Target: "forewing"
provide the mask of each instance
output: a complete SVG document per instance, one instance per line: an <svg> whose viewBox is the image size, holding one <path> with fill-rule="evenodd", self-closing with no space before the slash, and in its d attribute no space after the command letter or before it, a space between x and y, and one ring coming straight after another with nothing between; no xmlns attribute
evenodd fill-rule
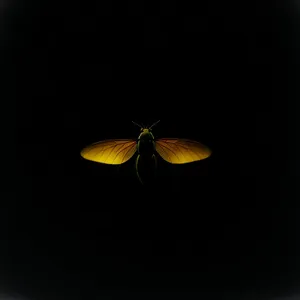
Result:
<svg viewBox="0 0 300 300"><path fill-rule="evenodd" d="M136 148L137 144L135 140L130 139L114 139L116 140L110 139L112 140L106 140L97 142L86 147L81 151L81 156L86 159L97 162L106 164L117 165L124 163L130 159L134 154L136 152Z"/></svg>
<svg viewBox="0 0 300 300"><path fill-rule="evenodd" d="M211 150L206 146L198 142L191 140L187 139L169 138L163 138L156 140L156 150L161 157L166 161L173 164L181 164L188 163L205 159L211 155Z"/></svg>

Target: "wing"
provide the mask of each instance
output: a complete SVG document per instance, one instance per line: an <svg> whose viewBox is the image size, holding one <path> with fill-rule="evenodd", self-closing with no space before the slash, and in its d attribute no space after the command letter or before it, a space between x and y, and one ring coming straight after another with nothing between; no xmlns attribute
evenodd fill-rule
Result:
<svg viewBox="0 0 300 300"><path fill-rule="evenodd" d="M166 161L173 164L183 164L205 159L211 155L211 150L204 145L198 142L191 140L186 139L168 138L162 138L157 140L156 141L156 150L161 157Z"/></svg>
<svg viewBox="0 0 300 300"><path fill-rule="evenodd" d="M83 158L100 163L116 165L124 163L132 157L136 151L136 146L137 144L135 140L123 139L116 139L114 140L106 140L94 143L84 148L80 153Z"/></svg>

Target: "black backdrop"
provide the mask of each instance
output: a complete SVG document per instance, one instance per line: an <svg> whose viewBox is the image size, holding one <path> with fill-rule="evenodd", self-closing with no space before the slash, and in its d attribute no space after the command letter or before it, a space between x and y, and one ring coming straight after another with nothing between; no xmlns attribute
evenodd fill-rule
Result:
<svg viewBox="0 0 300 300"><path fill-rule="evenodd" d="M164 1L152 3L141 2L59 1L15 1L2 5L2 51L2 162L1 275L3 294L17 293L30 299L107 299L125 297L151 298L256 299L294 293L299 282L297 199L297 101L298 41L297 6L291 2L263 2L217 1L198 4ZM147 189L140 186L133 171L133 159L120 169L84 161L79 154L81 148L92 142L108 138L135 138L140 131L130 121L150 124L160 119L160 124L155 127L154 134L159 137L183 137L199 140L211 147L214 153L208 160L185 166L171 167L159 160L160 183Z"/></svg>

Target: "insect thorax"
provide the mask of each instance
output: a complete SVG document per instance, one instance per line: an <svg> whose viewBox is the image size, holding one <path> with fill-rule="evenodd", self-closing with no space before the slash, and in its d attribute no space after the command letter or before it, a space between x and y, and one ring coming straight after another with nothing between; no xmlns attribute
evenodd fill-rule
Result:
<svg viewBox="0 0 300 300"><path fill-rule="evenodd" d="M153 134L149 131L143 131L140 135L138 139L138 151L141 155L146 154L152 155L153 154L155 149L154 138Z"/></svg>

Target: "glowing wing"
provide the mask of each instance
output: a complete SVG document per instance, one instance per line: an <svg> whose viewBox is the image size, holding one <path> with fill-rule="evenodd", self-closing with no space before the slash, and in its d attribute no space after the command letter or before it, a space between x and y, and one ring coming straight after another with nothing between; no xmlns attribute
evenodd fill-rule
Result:
<svg viewBox="0 0 300 300"><path fill-rule="evenodd" d="M108 164L116 165L124 163L132 157L136 151L136 146L137 144L135 140L121 139L117 139L113 140L106 140L94 143L84 148L81 152L81 156L86 159L89 160L101 163Z"/></svg>
<svg viewBox="0 0 300 300"><path fill-rule="evenodd" d="M168 162L174 164L183 164L205 159L211 155L211 150L204 145L198 142L191 140L186 139L168 138L164 138L156 140L156 150L161 157Z"/></svg>

